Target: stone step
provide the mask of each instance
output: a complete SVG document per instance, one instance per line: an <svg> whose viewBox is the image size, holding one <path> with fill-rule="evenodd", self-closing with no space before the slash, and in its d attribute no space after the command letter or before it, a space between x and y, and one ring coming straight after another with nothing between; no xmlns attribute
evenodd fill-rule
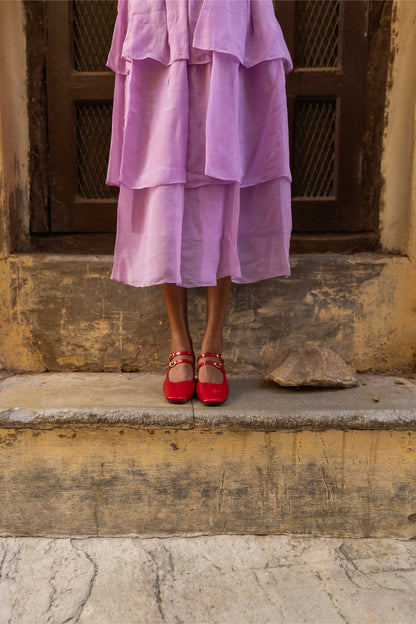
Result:
<svg viewBox="0 0 416 624"><path fill-rule="evenodd" d="M166 403L161 393L162 375L117 373L46 373L5 377L0 384L0 534L4 536L143 536L150 535L275 534L290 533L329 536L413 538L416 534L416 385L405 377L360 375L360 386L347 390L301 390L280 388L257 377L230 378L231 393L224 406L207 407L194 400L183 406Z"/></svg>

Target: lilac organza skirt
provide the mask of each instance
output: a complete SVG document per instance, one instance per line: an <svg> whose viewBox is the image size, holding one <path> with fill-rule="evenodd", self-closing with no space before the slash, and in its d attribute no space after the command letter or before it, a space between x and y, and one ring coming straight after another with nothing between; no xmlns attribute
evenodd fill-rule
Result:
<svg viewBox="0 0 416 624"><path fill-rule="evenodd" d="M174 283L187 287L215 285L218 278L229 276L237 283L247 283L290 273L288 257L291 227L291 200L285 74L292 69L290 56L274 14L272 0L119 0L118 13L108 64L116 73L111 147L107 183L120 187L117 230L112 279L135 286Z"/></svg>

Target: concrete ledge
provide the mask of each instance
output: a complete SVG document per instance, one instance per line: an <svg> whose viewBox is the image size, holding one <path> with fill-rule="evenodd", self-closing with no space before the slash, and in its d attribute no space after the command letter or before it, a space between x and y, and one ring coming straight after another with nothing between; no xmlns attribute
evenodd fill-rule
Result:
<svg viewBox="0 0 416 624"><path fill-rule="evenodd" d="M46 373L35 375L17 375L0 379L0 428L44 428L79 425L114 425L184 429L194 428L209 429L217 428L234 430L249 429L264 431L282 430L363 429L416 429L416 384L405 377L380 375L360 375L360 386L347 390L285 389L264 381L258 377L230 377L230 396L221 407L205 407L196 398L185 405L174 405L167 402L161 392L163 374L108 373Z"/></svg>
<svg viewBox="0 0 416 624"><path fill-rule="evenodd" d="M166 402L161 392L162 375L58 373L4 378L0 383L0 535L147 535L248 533L252 534L287 533L365 537L415 537L416 505L416 387L410 380L390 377L361 376L361 387L339 391L302 391L282 389L256 378L231 378L231 395L223 407L207 408L196 400L179 407Z"/></svg>

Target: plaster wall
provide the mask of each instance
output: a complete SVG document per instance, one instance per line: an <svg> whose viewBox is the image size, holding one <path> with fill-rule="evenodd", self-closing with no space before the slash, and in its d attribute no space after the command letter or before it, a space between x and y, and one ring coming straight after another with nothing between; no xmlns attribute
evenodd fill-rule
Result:
<svg viewBox="0 0 416 624"><path fill-rule="evenodd" d="M281 349L294 346L322 345L331 348L358 370L414 370L416 348L416 324L413 319L416 308L416 269L405 256L353 255L303 255L292 257L292 275L290 279L278 278L244 286L234 285L227 319L224 354L229 372L249 374L262 371ZM168 323L160 287L136 289L110 280L111 257L21 255L11 257L0 269L0 354L4 368L27 371L115 371L152 371L165 369L169 343ZM205 319L204 289L192 289L190 296L190 324L196 350L200 345Z"/></svg>
<svg viewBox="0 0 416 624"><path fill-rule="evenodd" d="M29 188L28 159L29 150L28 113L26 70L25 14L22 1L2 0L0 4L0 173L0 257L6 258L12 248L24 248L29 235Z"/></svg>
<svg viewBox="0 0 416 624"><path fill-rule="evenodd" d="M385 113L386 126L385 128L382 165L382 173L385 182L381 205L381 242L385 251L406 254L416 263L416 189L415 185L416 173L415 168L416 114L416 2L405 0L395 0L393 11L393 22L391 48L391 56L392 60L389 71L387 102Z"/></svg>

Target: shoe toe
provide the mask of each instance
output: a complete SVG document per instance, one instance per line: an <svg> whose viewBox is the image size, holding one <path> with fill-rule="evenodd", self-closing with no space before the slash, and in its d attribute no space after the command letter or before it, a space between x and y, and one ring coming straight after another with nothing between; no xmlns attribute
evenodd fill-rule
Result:
<svg viewBox="0 0 416 624"><path fill-rule="evenodd" d="M194 396L195 392L195 381L193 380L181 382L172 382L166 377L165 381L163 385L163 392L166 398L169 402L176 403L184 403L190 400Z"/></svg>
<svg viewBox="0 0 416 624"><path fill-rule="evenodd" d="M197 395L201 402L207 405L218 405L224 402L227 397L229 393L228 383L217 384L207 383L198 382L197 387Z"/></svg>

